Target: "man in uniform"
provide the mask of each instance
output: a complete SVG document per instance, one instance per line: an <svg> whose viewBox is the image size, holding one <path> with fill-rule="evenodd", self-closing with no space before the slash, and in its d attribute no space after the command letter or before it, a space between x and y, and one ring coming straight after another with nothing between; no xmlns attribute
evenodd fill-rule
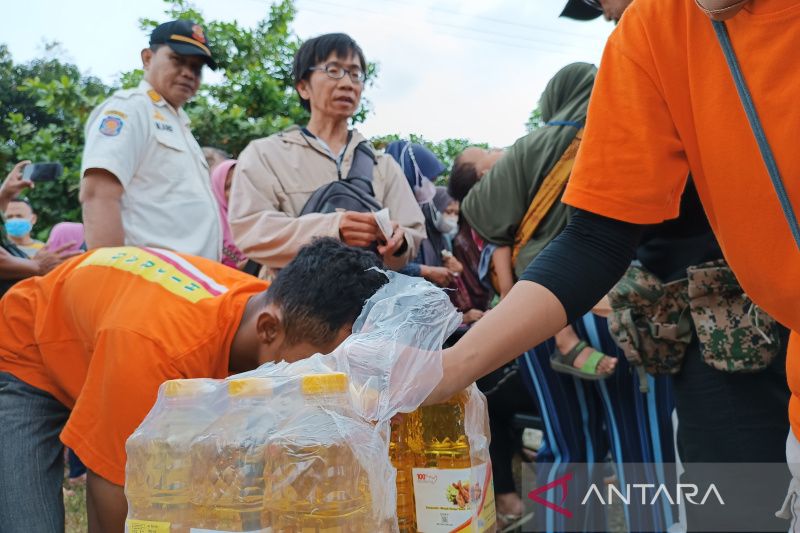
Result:
<svg viewBox="0 0 800 533"><path fill-rule="evenodd" d="M150 47L141 51L145 79L134 89L118 91L92 112L87 124L82 166L81 199L88 248L128 245L154 246L219 260L222 235L217 207L210 187L208 167L200 147L189 129L189 119L182 107L198 90L203 65L216 66L201 27L185 19L160 24L151 34Z"/></svg>

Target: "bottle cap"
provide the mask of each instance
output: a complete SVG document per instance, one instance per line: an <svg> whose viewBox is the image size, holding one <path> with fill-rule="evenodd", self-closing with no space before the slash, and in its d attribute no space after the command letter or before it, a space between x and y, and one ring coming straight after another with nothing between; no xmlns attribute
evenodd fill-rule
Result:
<svg viewBox="0 0 800 533"><path fill-rule="evenodd" d="M272 389L270 380L266 378L241 378L228 381L228 394L231 396L246 396L271 395Z"/></svg>
<svg viewBox="0 0 800 533"><path fill-rule="evenodd" d="M189 396L197 394L203 394L213 392L215 385L214 380L204 379L175 379L164 382L164 395L171 398L182 396Z"/></svg>
<svg viewBox="0 0 800 533"><path fill-rule="evenodd" d="M307 395L333 393L341 393L347 391L348 385L348 378L346 374L339 372L334 373L304 375L302 378L302 392Z"/></svg>

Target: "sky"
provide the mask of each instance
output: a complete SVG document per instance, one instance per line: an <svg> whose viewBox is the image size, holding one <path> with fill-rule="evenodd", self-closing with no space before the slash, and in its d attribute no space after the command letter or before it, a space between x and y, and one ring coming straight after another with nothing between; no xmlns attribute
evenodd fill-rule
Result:
<svg viewBox="0 0 800 533"><path fill-rule="evenodd" d="M298 13L291 29L303 40L324 33L343 31L354 37L369 60L379 63L376 83L363 94L372 102L372 114L357 128L368 136L417 133L435 142L447 138L465 138L499 147L508 146L525 133L524 125L550 78L564 65L577 61L599 64L603 46L614 25L600 18L591 22L579 22L557 17L567 0L311 0L294 0ZM97 76L107 83L115 81L119 73L140 67L139 51L147 44L147 35L139 29L139 17L166 20L162 0L75 0L66 3L49 0L26 0L7 4L0 22L0 43L7 44L15 62L23 62L44 55L44 42L59 41L67 58L77 64L83 72ZM192 3L209 19L236 21L250 28L266 16L271 0L196 0ZM212 83L220 78L206 70L205 81Z"/></svg>

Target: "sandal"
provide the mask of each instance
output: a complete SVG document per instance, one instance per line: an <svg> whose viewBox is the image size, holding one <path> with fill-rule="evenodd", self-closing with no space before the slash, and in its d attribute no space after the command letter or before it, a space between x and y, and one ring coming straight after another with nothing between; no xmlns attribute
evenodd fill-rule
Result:
<svg viewBox="0 0 800 533"><path fill-rule="evenodd" d="M550 359L551 368L555 371L572 375L583 379L595 381L606 379L614 373L598 373L597 368L600 362L605 355L595 349L580 368L576 368L573 364L575 360L588 345L585 341L580 341L566 354L562 354L557 349Z"/></svg>

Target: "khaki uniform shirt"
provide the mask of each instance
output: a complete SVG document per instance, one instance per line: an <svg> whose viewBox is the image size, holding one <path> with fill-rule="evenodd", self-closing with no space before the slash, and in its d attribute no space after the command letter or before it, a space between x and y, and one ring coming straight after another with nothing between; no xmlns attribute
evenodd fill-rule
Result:
<svg viewBox="0 0 800 533"><path fill-rule="evenodd" d="M81 177L90 168L100 168L109 171L120 181L124 189L121 201L121 212L126 245L158 247L217 260L221 257L222 231L217 205L211 190L208 167L200 147L189 129L189 118L182 109L176 111L143 80L136 89L118 91L92 112L86 127L86 142L83 154Z"/></svg>
<svg viewBox="0 0 800 533"><path fill-rule="evenodd" d="M298 216L311 194L322 186L347 176L353 160L355 147L366 138L354 130L338 165L327 148L315 138L304 135L298 126L286 131L251 142L240 155L232 183L229 206L229 220L236 245L250 258L268 267L281 268L291 261L303 245L307 244L315 237L328 237L339 238L339 226L342 213L314 213ZM408 248L402 255L386 261L388 268L397 269L405 265L415 254L421 242L425 238L424 217L400 167L390 156L377 154L373 175L373 187L377 201L384 207L389 209L390 218L399 223L404 230Z"/></svg>

